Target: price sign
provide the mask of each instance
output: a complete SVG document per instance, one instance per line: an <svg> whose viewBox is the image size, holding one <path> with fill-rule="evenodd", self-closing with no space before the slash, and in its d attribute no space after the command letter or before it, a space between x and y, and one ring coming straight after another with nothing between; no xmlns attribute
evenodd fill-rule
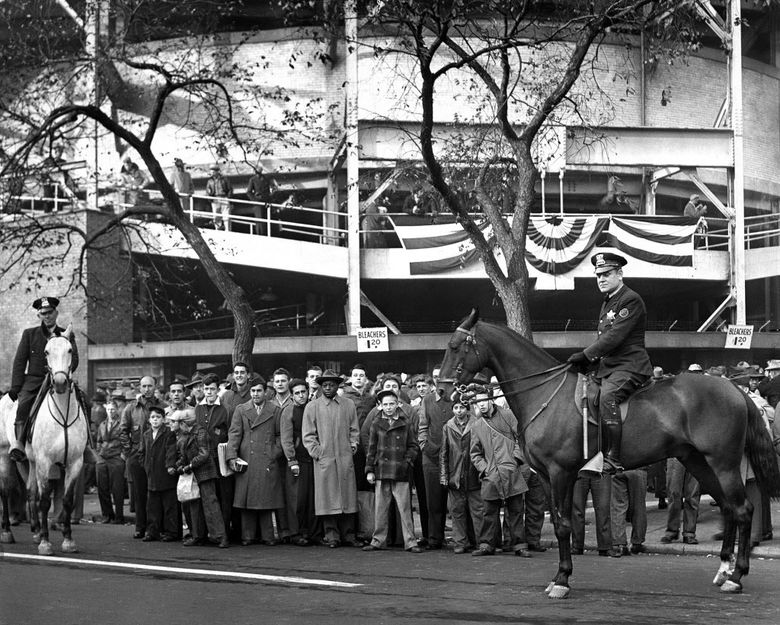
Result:
<svg viewBox="0 0 780 625"><path fill-rule="evenodd" d="M728 327L726 338L725 348L738 349L750 349L752 341L753 329L753 325L732 325Z"/></svg>
<svg viewBox="0 0 780 625"><path fill-rule="evenodd" d="M375 328L359 328L357 334L357 352L389 352L388 327L377 327Z"/></svg>

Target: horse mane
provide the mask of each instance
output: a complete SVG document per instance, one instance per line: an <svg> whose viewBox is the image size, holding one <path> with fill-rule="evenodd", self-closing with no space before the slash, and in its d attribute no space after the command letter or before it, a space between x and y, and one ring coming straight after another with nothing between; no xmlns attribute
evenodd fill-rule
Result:
<svg viewBox="0 0 780 625"><path fill-rule="evenodd" d="M506 341L513 341L519 344L523 350L529 352L534 361L538 361L539 366L549 367L559 363L559 361L546 351L504 324L480 319L477 323L491 328L503 336Z"/></svg>

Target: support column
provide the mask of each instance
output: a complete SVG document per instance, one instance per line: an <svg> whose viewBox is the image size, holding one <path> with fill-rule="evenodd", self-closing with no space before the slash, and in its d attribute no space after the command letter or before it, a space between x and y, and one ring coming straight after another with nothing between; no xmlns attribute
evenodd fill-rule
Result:
<svg viewBox="0 0 780 625"><path fill-rule="evenodd" d="M360 238L359 234L360 224L359 198L358 127L358 80L357 17L356 0L344 0L346 59L346 81L345 85L346 107L346 142L347 188L348 270L347 327L349 335L356 335L360 325L361 292L360 283Z"/></svg>
<svg viewBox="0 0 780 625"><path fill-rule="evenodd" d="M732 35L730 84L733 139L733 157L735 228L734 234L733 281L733 289L736 302L736 314L735 323L743 325L746 321L745 251L744 170L742 80L741 10L739 0L731 0L729 8L730 12L729 25Z"/></svg>

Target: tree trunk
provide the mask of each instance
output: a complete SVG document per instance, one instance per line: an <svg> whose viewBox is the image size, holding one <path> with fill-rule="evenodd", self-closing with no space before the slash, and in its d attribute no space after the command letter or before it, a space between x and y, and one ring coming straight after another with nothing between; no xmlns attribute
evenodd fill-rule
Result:
<svg viewBox="0 0 780 625"><path fill-rule="evenodd" d="M233 362L244 362L251 366L255 335L254 328L254 311L243 289L232 278L227 270L216 258L197 227L191 223L182 209L179 198L150 150L137 150L158 184L169 209L167 216L175 227L179 230L200 260L210 280L224 298L233 316L234 326Z"/></svg>

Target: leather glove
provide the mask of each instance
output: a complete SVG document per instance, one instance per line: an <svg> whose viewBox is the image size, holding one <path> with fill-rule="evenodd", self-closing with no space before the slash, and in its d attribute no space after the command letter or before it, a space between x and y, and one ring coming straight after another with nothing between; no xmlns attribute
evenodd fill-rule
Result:
<svg viewBox="0 0 780 625"><path fill-rule="evenodd" d="M581 351L572 354L568 357L567 362L571 364L580 365L588 364L589 360L585 354Z"/></svg>
<svg viewBox="0 0 780 625"><path fill-rule="evenodd" d="M18 397L18 393L12 390L8 390L7 394L10 398L13 401L17 401Z"/></svg>
<svg viewBox="0 0 780 625"><path fill-rule="evenodd" d="M187 465L183 467L182 471L187 474L192 473L192 469L191 465Z"/></svg>

